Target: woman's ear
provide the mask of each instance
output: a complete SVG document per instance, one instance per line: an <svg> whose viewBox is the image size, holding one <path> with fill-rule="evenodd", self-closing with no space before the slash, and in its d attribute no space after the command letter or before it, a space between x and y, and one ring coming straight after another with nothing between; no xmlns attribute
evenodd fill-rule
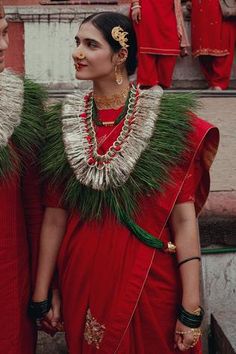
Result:
<svg viewBox="0 0 236 354"><path fill-rule="evenodd" d="M126 60L128 56L128 52L127 48L121 48L119 52L115 53L113 57L113 62L115 65L119 65L123 64Z"/></svg>

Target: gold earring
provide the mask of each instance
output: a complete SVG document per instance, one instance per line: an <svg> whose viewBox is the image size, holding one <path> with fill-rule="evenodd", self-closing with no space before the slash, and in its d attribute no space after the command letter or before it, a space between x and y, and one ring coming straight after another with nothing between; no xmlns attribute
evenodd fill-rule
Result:
<svg viewBox="0 0 236 354"><path fill-rule="evenodd" d="M120 85L123 83L123 77L121 71L120 66L117 66L116 64L115 69L115 79L117 84Z"/></svg>
<svg viewBox="0 0 236 354"><path fill-rule="evenodd" d="M85 59L85 54L82 52L80 52L77 57L79 58L77 59L82 59L80 60Z"/></svg>

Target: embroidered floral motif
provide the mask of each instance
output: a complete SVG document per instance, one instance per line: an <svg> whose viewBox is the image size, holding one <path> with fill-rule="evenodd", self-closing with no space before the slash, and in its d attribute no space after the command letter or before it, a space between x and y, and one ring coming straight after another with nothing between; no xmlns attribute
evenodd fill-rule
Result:
<svg viewBox="0 0 236 354"><path fill-rule="evenodd" d="M192 53L193 56L196 57L202 55L221 56L224 56L229 54L229 51L225 49L226 50L221 50L206 48L201 48L197 50Z"/></svg>
<svg viewBox="0 0 236 354"><path fill-rule="evenodd" d="M96 349L99 349L100 347L100 343L102 342L104 334L106 327L103 325L102 325L92 316L91 311L89 308L87 311L86 318L85 329L84 333L84 337L88 344L91 345L95 345Z"/></svg>

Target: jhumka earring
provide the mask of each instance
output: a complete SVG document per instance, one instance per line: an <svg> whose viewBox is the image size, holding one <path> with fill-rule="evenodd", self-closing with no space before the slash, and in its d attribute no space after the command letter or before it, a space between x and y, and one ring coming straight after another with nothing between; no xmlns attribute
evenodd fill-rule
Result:
<svg viewBox="0 0 236 354"><path fill-rule="evenodd" d="M120 85L123 83L123 77L121 71L120 66L117 66L116 64L115 69L115 79L117 84Z"/></svg>

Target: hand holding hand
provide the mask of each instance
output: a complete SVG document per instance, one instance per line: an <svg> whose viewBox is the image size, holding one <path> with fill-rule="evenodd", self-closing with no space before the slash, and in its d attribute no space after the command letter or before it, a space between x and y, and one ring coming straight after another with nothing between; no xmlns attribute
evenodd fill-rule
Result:
<svg viewBox="0 0 236 354"><path fill-rule="evenodd" d="M61 319L61 301L60 294L58 289L53 289L52 300L52 304L51 308L47 314L40 322L40 329L41 329L45 332L53 336L57 333L55 332L60 332L64 331L63 323Z"/></svg>
<svg viewBox="0 0 236 354"><path fill-rule="evenodd" d="M181 351L185 351L189 349L194 347L197 343L201 335L201 329L199 328L190 328L184 325L178 320L177 321L176 326L175 337L175 341L174 348L177 349L177 348Z"/></svg>

